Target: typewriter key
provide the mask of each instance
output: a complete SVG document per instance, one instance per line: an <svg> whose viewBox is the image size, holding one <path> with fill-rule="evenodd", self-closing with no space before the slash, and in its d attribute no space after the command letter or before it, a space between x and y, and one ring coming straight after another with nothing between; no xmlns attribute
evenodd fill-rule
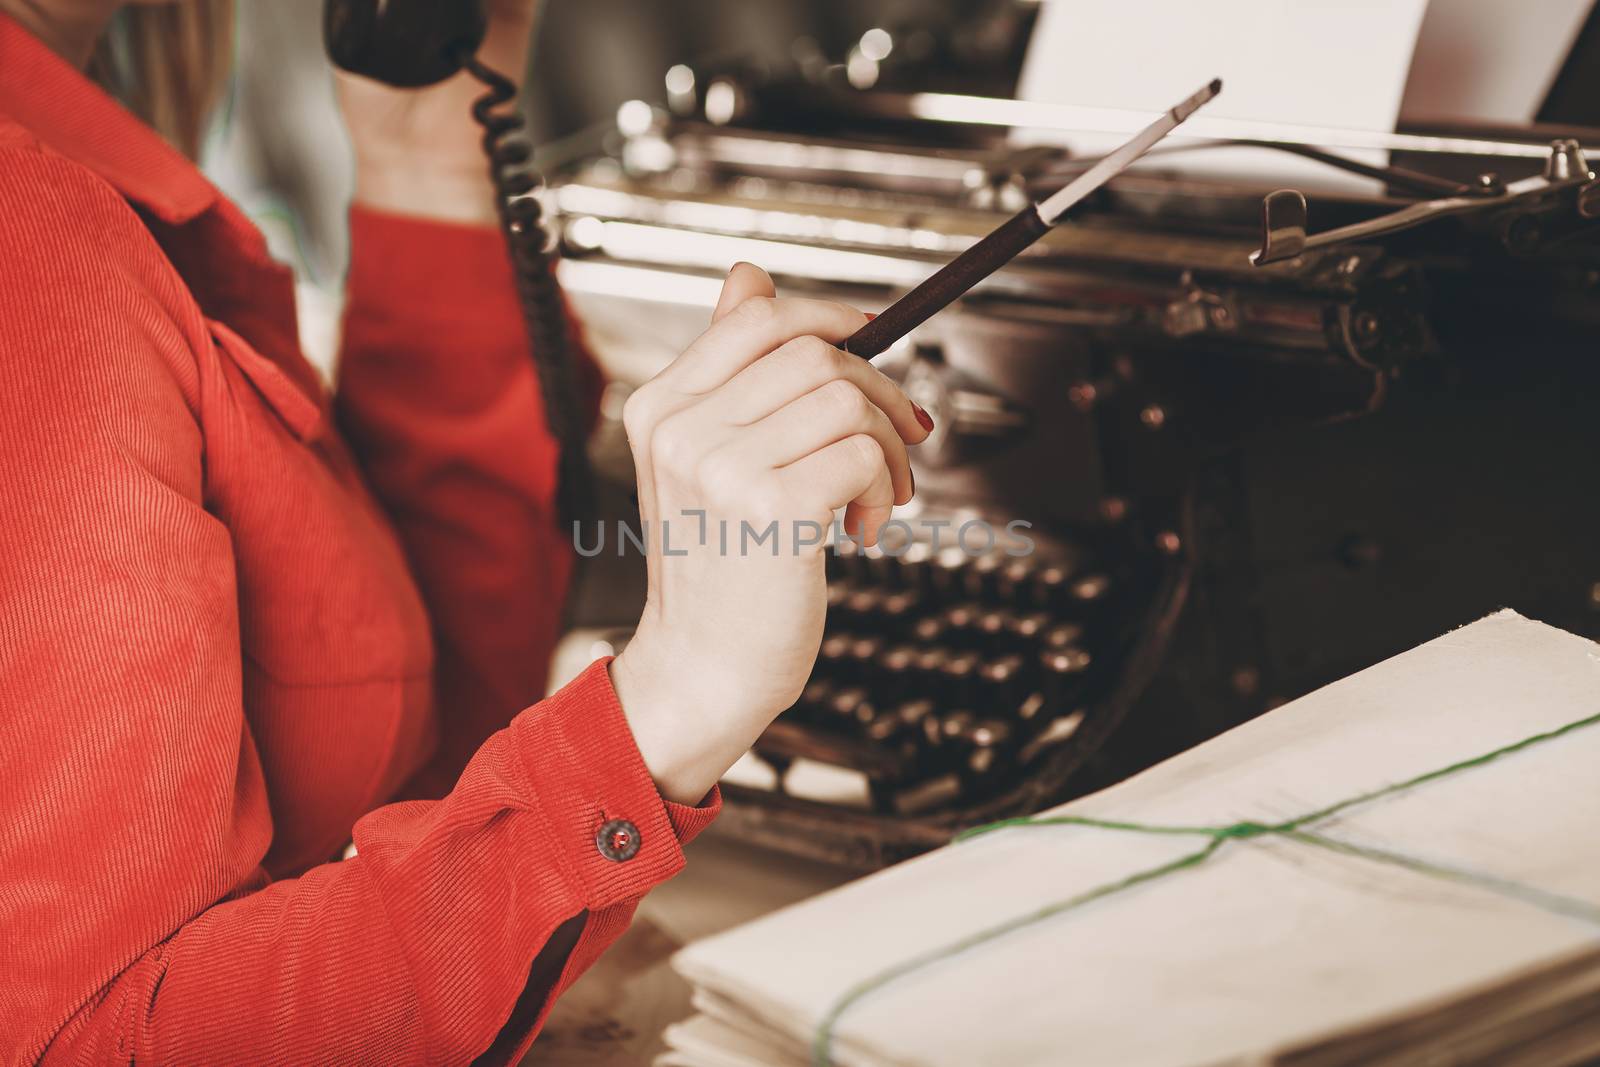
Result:
<svg viewBox="0 0 1600 1067"><path fill-rule="evenodd" d="M872 741L881 744L889 744L904 731L905 727L898 714L898 708L877 714L866 726L865 734Z"/></svg>
<svg viewBox="0 0 1600 1067"><path fill-rule="evenodd" d="M808 681L803 690L800 700L801 704L809 704L815 706L820 706L830 699L834 687L832 683L826 679L814 677Z"/></svg>
<svg viewBox="0 0 1600 1067"><path fill-rule="evenodd" d="M921 597L916 593L905 591L889 592L881 598L878 606L881 623L886 630L898 633L904 632L917 616L921 606Z"/></svg>
<svg viewBox="0 0 1600 1067"><path fill-rule="evenodd" d="M868 701L869 696L866 690L856 685L836 690L828 704L828 709L834 722L843 725L848 725L856 720L858 708L861 704Z"/></svg>
<svg viewBox="0 0 1600 1067"><path fill-rule="evenodd" d="M894 552L888 551L880 547L874 550L878 554L875 564L877 580L881 587L887 591L899 591L907 588L903 562L903 556L910 546L896 544Z"/></svg>
<svg viewBox="0 0 1600 1067"><path fill-rule="evenodd" d="M1001 609L990 609L982 612L976 621L975 628L979 644L984 648L991 651L999 651L1003 646L1010 613Z"/></svg>
<svg viewBox="0 0 1600 1067"><path fill-rule="evenodd" d="M987 603L994 603L999 600L1002 573L1008 558L1002 553L997 551L988 553L974 561L968 568L968 593L976 600Z"/></svg>
<svg viewBox="0 0 1600 1067"><path fill-rule="evenodd" d="M925 699L917 699L902 703L893 711L901 730L912 730L920 732L922 722L935 716L936 707L932 700Z"/></svg>
<svg viewBox="0 0 1600 1067"><path fill-rule="evenodd" d="M999 593L1001 598L1020 610L1025 610L1035 607L1033 603L1033 584L1037 566L1033 560L1027 558L1011 559L1002 569L999 585Z"/></svg>
<svg viewBox="0 0 1600 1067"><path fill-rule="evenodd" d="M849 657L852 667L852 672L855 677L865 680L873 671L877 665L877 661L884 648L885 642L880 636L866 636L855 639L849 650Z"/></svg>
<svg viewBox="0 0 1600 1067"><path fill-rule="evenodd" d="M983 610L979 605L970 602L957 604L946 609L943 616L947 630L947 639L953 643L968 646L977 645L979 638L977 624Z"/></svg>
<svg viewBox="0 0 1600 1067"><path fill-rule="evenodd" d="M847 662L853 639L851 635L844 633L835 633L824 638L819 649L817 664L817 670L827 675L838 676Z"/></svg>
<svg viewBox="0 0 1600 1067"><path fill-rule="evenodd" d="M1059 706L1068 702L1081 685L1083 676L1090 665L1091 659L1088 653L1079 647L1062 650L1054 650L1043 653L1040 660L1043 673L1043 691L1048 704Z"/></svg>
<svg viewBox="0 0 1600 1067"><path fill-rule="evenodd" d="M1111 579L1105 574L1097 573L1084 576L1073 581L1068 590L1072 603L1081 609L1090 610L1097 609L1109 600L1112 589Z"/></svg>
<svg viewBox="0 0 1600 1067"><path fill-rule="evenodd" d="M976 714L969 710L962 709L947 713L939 718L938 725L941 743L954 743L966 741L970 732L977 720Z"/></svg>
<svg viewBox="0 0 1600 1067"><path fill-rule="evenodd" d="M1041 636L1053 624L1053 617L1048 613L1039 610L1010 615L1007 620L1007 629L1009 638L1026 649L1034 646Z"/></svg>
<svg viewBox="0 0 1600 1067"><path fill-rule="evenodd" d="M903 816L918 815L948 806L960 797L961 783L958 775L950 773L935 777L911 787L895 792L891 801L894 811Z"/></svg>
<svg viewBox="0 0 1600 1067"><path fill-rule="evenodd" d="M1040 642L1041 647L1047 651L1060 651L1080 648L1084 640L1085 630L1081 624L1073 622L1055 624L1043 632Z"/></svg>
<svg viewBox="0 0 1600 1067"><path fill-rule="evenodd" d="M851 591L844 601L844 608L851 618L853 624L866 629L873 628L877 621L879 607L882 601L881 591L871 587L863 588L857 587Z"/></svg>
<svg viewBox="0 0 1600 1067"><path fill-rule="evenodd" d="M1057 565L1052 565L1039 569L1032 586L1034 606L1042 610L1055 611L1062 611L1069 606L1068 588L1071 582L1071 574L1067 568Z"/></svg>
<svg viewBox="0 0 1600 1067"><path fill-rule="evenodd" d="M937 694L946 706L965 706L970 704L974 695L974 684L981 661L977 652L959 652L947 658L941 669L943 689Z"/></svg>
<svg viewBox="0 0 1600 1067"><path fill-rule="evenodd" d="M841 614L845 609L845 605L852 592L851 587L842 580L830 580L827 586L826 594L829 623L831 623L841 618Z"/></svg>
<svg viewBox="0 0 1600 1067"><path fill-rule="evenodd" d="M844 557L832 546L827 546L824 550L825 575L830 585L845 581L848 576Z"/></svg>
<svg viewBox="0 0 1600 1067"><path fill-rule="evenodd" d="M949 546L939 551L934 560L932 568L934 586L938 595L948 603L958 602L966 598L966 573L970 560L966 553L958 546Z"/></svg>
<svg viewBox="0 0 1600 1067"><path fill-rule="evenodd" d="M881 546L875 545L858 551L861 577L864 582L880 586L886 585L891 571L891 559Z"/></svg>
<svg viewBox="0 0 1600 1067"><path fill-rule="evenodd" d="M935 593L934 580L931 565L935 556L931 547L926 541L909 544L897 559L896 576L901 588L917 592L929 597Z"/></svg>
<svg viewBox="0 0 1600 1067"><path fill-rule="evenodd" d="M954 652L946 646L932 646L922 649L917 653L914 670L915 688L918 693L933 697L941 697L945 686L943 668Z"/></svg>
<svg viewBox="0 0 1600 1067"><path fill-rule="evenodd" d="M984 663L980 668L979 674L982 693L975 704L997 714L1016 707L1020 695L1024 662L1021 656L1010 654Z"/></svg>
<svg viewBox="0 0 1600 1067"><path fill-rule="evenodd" d="M968 734L968 741L976 747L991 751L1002 749L1011 739L1013 732L1009 724L997 719L984 719L974 723Z"/></svg>
<svg viewBox="0 0 1600 1067"><path fill-rule="evenodd" d="M1018 707L1017 714L1018 719L1028 722L1045 717L1044 713L1047 707L1044 693L1034 692L1027 696Z"/></svg>
<svg viewBox="0 0 1600 1067"><path fill-rule="evenodd" d="M853 580L858 576L857 559L860 544L852 539L846 538L835 542L830 546L830 550L826 552L827 566L843 580Z"/></svg>
<svg viewBox="0 0 1600 1067"><path fill-rule="evenodd" d="M916 669L918 650L911 645L898 645L889 648L882 653L878 661L880 680L877 690L884 699L894 700L903 699L911 695L914 683L914 673Z"/></svg>
<svg viewBox="0 0 1600 1067"><path fill-rule="evenodd" d="M931 769L942 770L952 765L956 760L953 735L945 730L945 723L948 715L932 714L920 720L923 736L923 755L926 766Z"/></svg>
<svg viewBox="0 0 1600 1067"><path fill-rule="evenodd" d="M924 646L937 644L945 639L948 627L941 616L930 615L921 617L913 624L912 635L917 643Z"/></svg>
<svg viewBox="0 0 1600 1067"><path fill-rule="evenodd" d="M1034 761L1052 749L1067 741L1076 734L1086 715L1081 709L1053 720L1043 729L1021 747L1018 753L1018 762L1025 765Z"/></svg>
<svg viewBox="0 0 1600 1067"><path fill-rule="evenodd" d="M1000 720L986 719L975 722L967 732L965 739L970 748L966 761L967 780L975 785L984 783L999 772L1008 768L1010 762L1009 758L1014 732L1010 725Z"/></svg>
<svg viewBox="0 0 1600 1067"><path fill-rule="evenodd" d="M880 573L879 565L882 557L881 549L865 547L857 541L848 538L841 545L841 556L844 566L844 572L857 587L877 584Z"/></svg>
<svg viewBox="0 0 1600 1067"><path fill-rule="evenodd" d="M797 703L791 710L791 714L804 721L815 722L824 718L833 693L833 685L825 679L813 677L805 686Z"/></svg>
<svg viewBox="0 0 1600 1067"><path fill-rule="evenodd" d="M1053 649L1041 654L1041 664L1046 673L1064 676L1083 674L1091 664L1091 656L1085 649L1075 647L1060 649Z"/></svg>

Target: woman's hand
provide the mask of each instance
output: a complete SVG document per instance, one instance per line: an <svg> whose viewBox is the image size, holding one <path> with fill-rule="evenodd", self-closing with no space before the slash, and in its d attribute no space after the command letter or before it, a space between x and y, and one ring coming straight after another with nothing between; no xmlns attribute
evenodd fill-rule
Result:
<svg viewBox="0 0 1600 1067"><path fill-rule="evenodd" d="M467 223L490 223L496 220L496 203L481 142L482 130L469 114L473 102L483 93L483 85L464 72L440 84L418 90L398 89L342 72L338 74L339 96L356 158L356 202L389 212ZM537 0L490 0L488 33L477 56L488 66L519 82L527 64Z"/></svg>
<svg viewBox="0 0 1600 1067"><path fill-rule="evenodd" d="M696 804L773 719L797 698L815 661L825 617L824 537L837 508L846 507L845 529L872 544L895 504L908 502L914 490L906 446L924 441L931 425L894 383L865 361L833 347L868 321L862 313L839 303L777 298L770 278L758 268L740 263L729 273L710 327L682 355L630 397L623 416L637 468L641 515L649 538L647 603L637 632L611 667L613 682L647 765L667 798Z"/></svg>

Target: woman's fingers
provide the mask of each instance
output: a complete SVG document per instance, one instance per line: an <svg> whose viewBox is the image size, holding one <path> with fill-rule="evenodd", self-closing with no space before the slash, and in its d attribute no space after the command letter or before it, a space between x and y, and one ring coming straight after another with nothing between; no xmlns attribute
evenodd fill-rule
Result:
<svg viewBox="0 0 1600 1067"><path fill-rule="evenodd" d="M797 336L814 335L828 341L842 341L868 322L864 313L841 303L810 299L749 296L731 307L657 377L682 394L705 394L721 386L741 370Z"/></svg>
<svg viewBox="0 0 1600 1067"><path fill-rule="evenodd" d="M929 432L923 417L896 384L868 364L833 347L867 322L867 316L845 305L826 301L776 298L770 277L756 266L740 263L730 271L712 316L712 326L662 373L631 396L623 414L639 467L641 510L653 515L660 480L737 508L741 499L761 513L790 511L797 516L846 507L845 521L851 533L873 539L897 502L909 501L914 491L906 444L923 441Z"/></svg>
<svg viewBox="0 0 1600 1067"><path fill-rule="evenodd" d="M631 394L624 408L623 423L634 452L636 472L638 476L641 508L653 509L652 462L649 440L658 424L690 403L688 398L672 395L671 389L663 390L658 382L652 382ZM773 299L776 291L770 276L760 267L741 261L733 265L725 280L711 318L712 325L718 322L748 298Z"/></svg>
<svg viewBox="0 0 1600 1067"><path fill-rule="evenodd" d="M892 488L888 504L909 502L914 490L905 442L882 410L849 380L834 379L793 401L734 436L726 445L763 468L785 467L836 442L857 435L866 435L875 441Z"/></svg>
<svg viewBox="0 0 1600 1067"><path fill-rule="evenodd" d="M878 532L891 515L895 494L885 457L877 439L869 434L856 434L828 445L777 471L785 492L817 511L831 511L846 505L844 520L846 532L870 545L876 543Z"/></svg>
<svg viewBox="0 0 1600 1067"><path fill-rule="evenodd" d="M712 324L717 323L737 306L747 299L759 297L772 298L776 296L776 288L770 276L760 267L741 261L733 265L725 281L711 319Z"/></svg>
<svg viewBox="0 0 1600 1067"><path fill-rule="evenodd" d="M851 383L886 415L903 442L916 445L927 438L929 431L916 414L916 409L898 385L864 359L848 354L815 336L803 336L791 340L766 357L753 362L708 399L722 406L726 419L736 424L752 424L835 379Z"/></svg>

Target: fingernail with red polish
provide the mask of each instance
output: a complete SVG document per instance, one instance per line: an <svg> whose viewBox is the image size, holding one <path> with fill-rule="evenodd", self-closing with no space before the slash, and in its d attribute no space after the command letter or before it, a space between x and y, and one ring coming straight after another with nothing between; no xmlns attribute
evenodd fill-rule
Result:
<svg viewBox="0 0 1600 1067"><path fill-rule="evenodd" d="M912 402L913 410L919 424L923 427L925 431L932 432L935 425L933 420L926 410L914 402Z"/></svg>
<svg viewBox="0 0 1600 1067"><path fill-rule="evenodd" d="M863 313L868 321L872 321L877 317L877 313Z"/></svg>

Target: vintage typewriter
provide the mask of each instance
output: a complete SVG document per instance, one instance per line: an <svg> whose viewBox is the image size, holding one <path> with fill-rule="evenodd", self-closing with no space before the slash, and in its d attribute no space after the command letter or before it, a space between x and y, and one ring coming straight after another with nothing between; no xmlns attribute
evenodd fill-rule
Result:
<svg viewBox="0 0 1600 1067"><path fill-rule="evenodd" d="M935 416L938 432L914 457L919 494L907 539L830 556L828 629L812 681L727 785L728 821L772 846L870 868L940 844L960 827L1029 811L1119 779L1293 696L1504 605L1581 632L1600 633L1600 240L1600 191L1581 148L1600 133L1570 129L1412 131L1390 139L1391 165L1379 168L1286 136L1268 147L1382 181L1381 195L1320 197L1150 169L1115 180L1086 210L877 361ZM627 104L605 146L554 169L549 196L563 249L562 280L611 374L625 384L645 379L703 327L724 269L739 258L763 264L787 292L817 292L876 310L1083 163L1054 148L1014 148L1003 136L1014 102L963 96L965 123L931 120L917 94L852 87L847 64L831 75L673 68L664 107ZM634 607L614 573L590 599L590 620L624 622ZM975 518L996 529L1023 520L1034 552L955 536ZM631 485L614 424L596 447L616 486Z"/></svg>

